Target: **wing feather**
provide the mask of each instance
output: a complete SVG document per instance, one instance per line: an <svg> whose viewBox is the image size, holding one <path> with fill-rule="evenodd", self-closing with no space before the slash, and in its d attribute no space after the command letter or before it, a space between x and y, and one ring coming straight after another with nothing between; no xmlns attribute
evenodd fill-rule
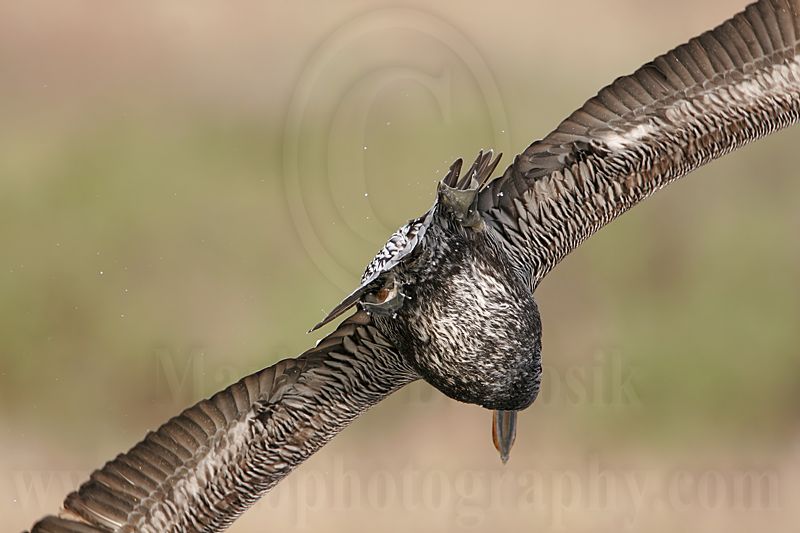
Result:
<svg viewBox="0 0 800 533"><path fill-rule="evenodd" d="M658 189L707 162L798 120L800 105L800 0L760 0L718 27L653 60L630 75L617 79L567 118L552 133L528 147L501 176L481 191L478 205L487 222L507 244L518 263L528 270L534 287L566 255L590 235Z"/></svg>
<svg viewBox="0 0 800 533"><path fill-rule="evenodd" d="M359 311L312 349L295 359L288 359L246 377L171 419L126 453L120 455L95 472L78 490L67 496L61 516L47 516L33 526L32 533L163 532L218 531L228 526L236 517L367 408L418 376L373 325L366 314Z"/></svg>

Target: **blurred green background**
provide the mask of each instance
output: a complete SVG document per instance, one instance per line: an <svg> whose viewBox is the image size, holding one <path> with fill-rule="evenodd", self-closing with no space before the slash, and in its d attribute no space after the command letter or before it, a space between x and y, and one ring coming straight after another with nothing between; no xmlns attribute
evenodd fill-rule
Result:
<svg viewBox="0 0 800 533"><path fill-rule="evenodd" d="M612 79L723 20L745 6L745 0L458 2L181 2L0 2L0 516L11 532L58 508L63 497L91 471L181 409L253 371L305 350L317 337L303 334L357 282L361 269L396 227L430 207L437 180L453 159L492 146L506 152L506 162ZM794 531L800 518L795 502L800 495L800 192L797 127L745 148L664 191L589 240L542 283L537 295L544 322L545 384L540 400L524 414L512 460L503 469L490 442L490 413L445 399L419 382L369 412L234 525L231 531L488 531L714 531Z"/></svg>

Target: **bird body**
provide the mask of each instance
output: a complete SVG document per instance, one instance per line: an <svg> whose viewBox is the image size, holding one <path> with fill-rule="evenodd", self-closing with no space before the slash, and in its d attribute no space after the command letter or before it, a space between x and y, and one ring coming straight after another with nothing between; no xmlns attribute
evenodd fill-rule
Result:
<svg viewBox="0 0 800 533"><path fill-rule="evenodd" d="M357 311L308 352L253 374L173 418L126 453L107 463L66 499L61 517L47 517L32 527L38 533L165 531L171 532L218 531L229 525L238 515L365 410L407 383L421 377L451 398L495 410L492 434L504 460L514 439L515 413L535 401L541 380L541 320L533 291L556 264L589 236L657 190L707 162L798 120L800 113L800 0L760 0L718 27L661 56L605 88L540 141L533 142L498 178L491 179L499 158L483 152L462 177L458 160L438 187L434 207L398 230L365 269L360 285L316 327L327 324L355 305Z"/></svg>
<svg viewBox="0 0 800 533"><path fill-rule="evenodd" d="M539 390L541 373L541 321L529 279L509 254L493 228L484 223L477 210L478 197L500 160L489 151L480 154L468 171L460 178L461 160L456 161L438 187L436 202L428 212L400 228L366 268L361 285L330 313L317 327L326 323L357 303L374 317L375 322L421 376L451 398L492 409L515 410L524 409L534 401Z"/></svg>
<svg viewBox="0 0 800 533"><path fill-rule="evenodd" d="M531 404L538 392L541 372L540 352L541 322L530 284L514 267L492 229L483 224L473 228L465 226L453 217L440 197L417 255L410 255L389 273L405 298L401 307L390 316L377 316L376 322L424 379L452 398L494 409L522 409Z"/></svg>

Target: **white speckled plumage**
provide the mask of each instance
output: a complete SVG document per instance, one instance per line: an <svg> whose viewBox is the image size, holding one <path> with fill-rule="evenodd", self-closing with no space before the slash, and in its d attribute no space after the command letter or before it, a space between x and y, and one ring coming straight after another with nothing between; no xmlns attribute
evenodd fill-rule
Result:
<svg viewBox="0 0 800 533"><path fill-rule="evenodd" d="M399 263L403 258L413 251L416 246L424 237L425 229L430 222L429 217L425 216L410 221L392 234L384 246L367 266L361 278L362 285L370 283L381 273L389 270Z"/></svg>
<svg viewBox="0 0 800 533"><path fill-rule="evenodd" d="M109 462L66 499L60 517L47 517L32 527L35 533L94 533L146 531L209 532L225 529L237 516L368 407L419 376L453 398L501 411L499 433L507 433L507 412L528 406L539 392L541 323L532 290L563 257L596 231L657 190L707 162L798 120L800 113L800 0L761 0L718 27L660 57L603 89L547 136L528 147L498 179L490 180L496 160L484 153L461 179L459 160L439 187L437 202L429 212L399 229L365 270L361 285L327 320L355 304L360 309L309 352L253 374L173 418L126 453Z"/></svg>

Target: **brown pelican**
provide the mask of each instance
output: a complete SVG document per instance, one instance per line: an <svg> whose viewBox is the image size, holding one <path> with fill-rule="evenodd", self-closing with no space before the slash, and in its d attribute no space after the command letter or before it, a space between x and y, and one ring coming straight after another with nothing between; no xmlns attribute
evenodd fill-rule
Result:
<svg viewBox="0 0 800 533"><path fill-rule="evenodd" d="M533 295L538 284L559 261L593 233L655 191L709 161L798 120L800 106L800 0L761 0L716 28L667 53L603 89L544 138L531 144L498 178L492 176L499 159L483 152L463 175L458 160L439 186L434 207L398 230L368 266L358 287L322 321L322 325L355 306L357 310L311 350L246 377L170 420L131 449L93 473L88 481L66 498L61 515L46 517L33 526L34 532L183 531L217 531L231 524L242 512L361 413L402 386L421 377L452 398L494 409L494 441L505 459L513 441L516 411L527 407L536 399L540 381L540 317Z"/></svg>

